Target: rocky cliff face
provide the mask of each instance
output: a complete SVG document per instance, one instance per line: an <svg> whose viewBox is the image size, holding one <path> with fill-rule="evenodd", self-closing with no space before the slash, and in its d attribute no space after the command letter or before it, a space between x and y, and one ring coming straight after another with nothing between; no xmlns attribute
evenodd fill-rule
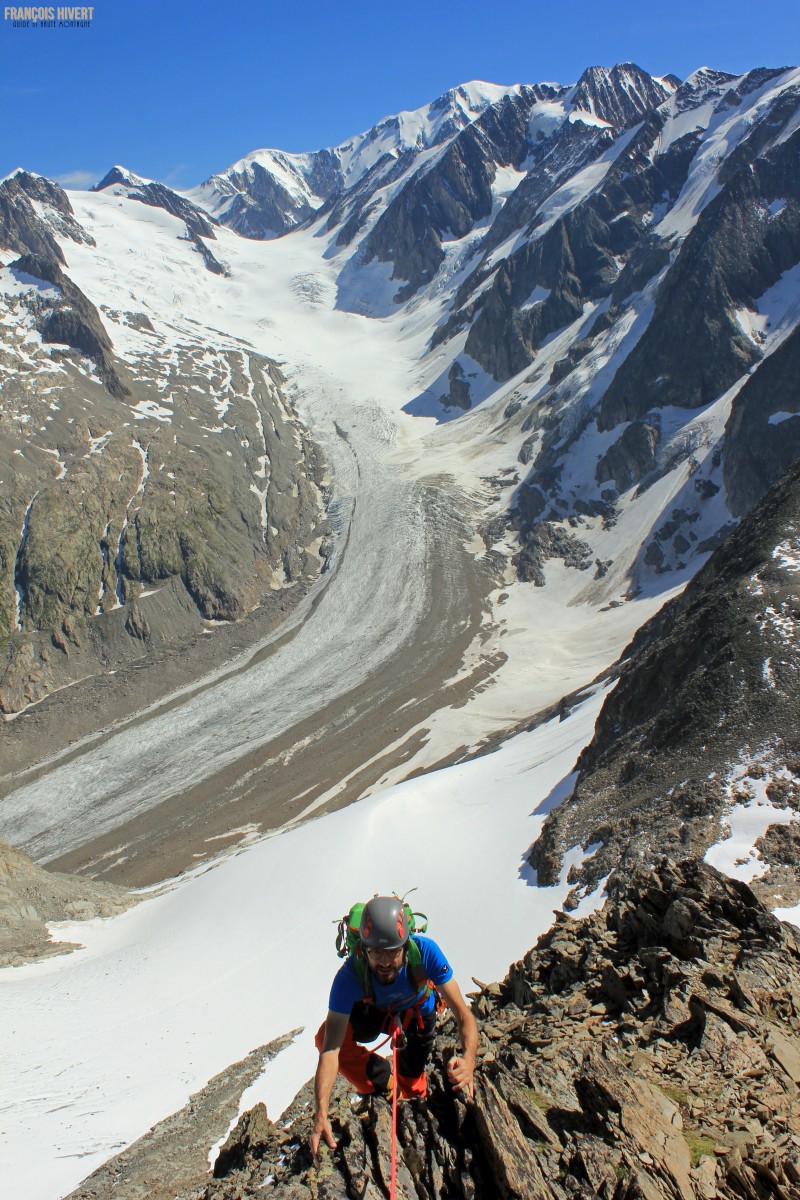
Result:
<svg viewBox="0 0 800 1200"><path fill-rule="evenodd" d="M91 239L75 220L72 207L64 190L50 181L20 170L0 183L0 246L21 255L32 254L64 264L64 256L54 234L60 234L74 241L90 243Z"/></svg>
<svg viewBox="0 0 800 1200"><path fill-rule="evenodd" d="M31 285L39 291L36 324L43 343L69 347L83 357L92 360L98 370L99 377L113 397L121 400L130 394L130 389L123 381L120 366L113 353L113 347L96 307L62 270L54 258L27 254L9 263L8 270L12 277L24 285ZM46 284L50 284L56 295L51 293Z"/></svg>
<svg viewBox="0 0 800 1200"><path fill-rule="evenodd" d="M481 1028L475 1103L457 1100L442 1081L455 1041L454 1026L445 1021L437 1039L426 1104L401 1103L399 1114L397 1196L406 1200L518 1198L604 1197L608 1200L785 1197L800 1195L800 943L797 932L768 914L748 888L694 861L664 862L611 881L605 909L577 922L563 914L501 984L482 985L473 1005ZM242 1117L218 1156L212 1180L182 1189L179 1200L223 1200L256 1195L350 1199L389 1196L391 1113L386 1101L367 1100L353 1108L348 1090L339 1086L331 1112L340 1147L314 1167L305 1145L311 1127L310 1083L275 1124L261 1105ZM117 1175L114 1195L138 1196ZM89 1180L74 1196L102 1195ZM150 1196L171 1195L168 1175ZM127 1171L136 1174L128 1151Z"/></svg>
<svg viewBox="0 0 800 1200"><path fill-rule="evenodd" d="M782 475L800 456L800 331L796 327L781 345L747 380L734 399L726 428L723 474L730 510L736 516L744 515L761 497L771 481Z"/></svg>
<svg viewBox="0 0 800 1200"><path fill-rule="evenodd" d="M712 556L683 592L640 630L623 656L619 681L602 708L593 739L581 755L577 782L571 797L550 814L530 857L542 884L558 878L563 850L578 843L596 848L583 870L575 873L576 896L602 878L619 862L651 857L654 851L702 853L719 839L719 823L736 803L772 802L777 823L782 808L800 806L800 764L797 723L800 700L800 464L794 464ZM764 871L753 885L762 898L798 896L798 881L786 849L792 839L791 829L768 828L759 849Z"/></svg>

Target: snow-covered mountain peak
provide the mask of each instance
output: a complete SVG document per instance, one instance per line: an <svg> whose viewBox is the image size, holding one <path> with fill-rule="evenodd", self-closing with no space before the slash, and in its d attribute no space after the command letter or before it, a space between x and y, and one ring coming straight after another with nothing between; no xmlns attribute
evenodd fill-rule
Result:
<svg viewBox="0 0 800 1200"><path fill-rule="evenodd" d="M93 185L90 191L101 191L116 185L126 188L135 188L149 186L153 181L129 170L121 164L115 164L97 184Z"/></svg>
<svg viewBox="0 0 800 1200"><path fill-rule="evenodd" d="M491 105L500 102L505 96L520 93L521 85L504 86L473 80L450 89L428 105L416 110L401 112L395 119L398 123L398 130L406 139L411 132L417 130L416 145L426 149L438 143L473 121ZM415 144L406 140L407 145Z"/></svg>
<svg viewBox="0 0 800 1200"><path fill-rule="evenodd" d="M283 185L308 199L325 200L326 189L315 192L313 182L321 155L338 163L346 187L351 185L376 162L375 148L379 147L380 154L397 155L407 149L426 149L441 142L474 120L488 107L510 94L519 93L520 84L509 87L478 81L470 81L447 91L427 105L385 116L368 129L335 146L312 152L292 153L270 148L254 150L202 185L205 189L214 182L235 186L236 178L258 166L277 172Z"/></svg>
<svg viewBox="0 0 800 1200"><path fill-rule="evenodd" d="M387 168L405 153L420 153L444 144L506 96L520 95L524 85L503 86L472 80L449 90L425 106L386 116L369 129L336 146L312 152L292 153L270 148L256 149L185 195L238 232L250 237L275 237L302 222L334 196L352 189L384 160Z"/></svg>
<svg viewBox="0 0 800 1200"><path fill-rule="evenodd" d="M612 67L592 66L583 72L570 98L573 109L578 112L587 112L600 121L613 125L626 127L637 123L645 113L662 103L675 89L671 79L656 80L634 63L626 62Z"/></svg>
<svg viewBox="0 0 800 1200"><path fill-rule="evenodd" d="M701 105L722 95L740 77L707 67L702 67L692 72L676 90L671 100L670 108L676 114Z"/></svg>
<svg viewBox="0 0 800 1200"><path fill-rule="evenodd" d="M21 166L19 166L0 179L0 184L4 183L14 178L19 175L30 174Z"/></svg>

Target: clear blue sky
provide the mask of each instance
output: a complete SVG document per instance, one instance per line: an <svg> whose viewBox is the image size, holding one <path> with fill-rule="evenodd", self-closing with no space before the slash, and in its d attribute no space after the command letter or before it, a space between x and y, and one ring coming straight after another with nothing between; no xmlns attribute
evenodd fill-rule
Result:
<svg viewBox="0 0 800 1200"><path fill-rule="evenodd" d="M671 0L670 4L628 0L507 1L395 0L324 2L320 0L219 0L216 4L177 0L96 0L91 29L14 28L9 20L0 21L0 177L19 165L64 182L96 181L115 162L179 188L193 186L255 148L270 146L297 151L337 144L390 113L423 105L457 83L476 78L504 84L549 80L572 83L586 66L632 60L652 73L685 76L701 64L737 73L756 66L795 65L800 57L800 4L795 0L771 0L761 17L753 0Z"/></svg>

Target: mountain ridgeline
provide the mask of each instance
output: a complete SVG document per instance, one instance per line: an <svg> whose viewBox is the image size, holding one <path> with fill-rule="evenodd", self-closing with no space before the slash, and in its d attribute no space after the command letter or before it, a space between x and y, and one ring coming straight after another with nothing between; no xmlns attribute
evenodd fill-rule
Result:
<svg viewBox="0 0 800 1200"><path fill-rule="evenodd" d="M800 253L800 77L796 71L758 69L739 77L703 68L685 81L652 78L633 64L588 69L575 86L536 85L497 90L475 84L453 91L419 114L403 114L332 152L284 158L270 173L275 189L285 182L280 215L271 216L275 197L254 181L271 170L266 151L197 189L218 220L237 228L242 204L264 237L313 220L342 265L340 304L378 315L428 300L436 309L430 357L444 366L410 411L438 412L444 420L504 392L498 385L515 382L501 427L525 471L509 517L521 543L519 576L543 583L543 563L566 545L552 526L612 519L621 497L684 465L694 477L680 505L679 536L653 536L631 571L631 591L649 574L682 568L715 531L702 503L723 487L730 514L740 517L800 453L794 336ZM359 279L374 264L384 264L392 286L389 306L377 306Z"/></svg>

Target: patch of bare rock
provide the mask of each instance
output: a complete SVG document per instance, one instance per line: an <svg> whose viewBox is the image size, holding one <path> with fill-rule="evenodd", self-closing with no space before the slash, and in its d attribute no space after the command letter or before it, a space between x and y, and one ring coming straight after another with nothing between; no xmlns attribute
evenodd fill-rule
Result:
<svg viewBox="0 0 800 1200"><path fill-rule="evenodd" d="M664 861L610 881L606 908L580 921L563 914L501 984L482 985L473 1002L481 1030L475 1102L464 1103L445 1084L444 1064L456 1041L453 1023L440 1027L427 1103L400 1105L398 1128L397 1200L600 1197L604 1200L724 1200L800 1196L800 932L774 918L745 885L696 860ZM213 1179L180 1194L177 1200L220 1200L272 1196L285 1200L373 1200L390 1195L391 1109L385 1101L354 1102L347 1088L338 1086L332 1110L339 1146L314 1165L306 1148L314 1100L310 1082L276 1124L260 1104L241 1118L216 1161Z"/></svg>
<svg viewBox="0 0 800 1200"><path fill-rule="evenodd" d="M77 947L70 941L53 942L46 923L56 921L72 921L117 915L138 901L136 895L123 887L89 880L78 876L48 871L38 866L24 852L0 841L0 967L22 965L33 960L69 952Z"/></svg>

